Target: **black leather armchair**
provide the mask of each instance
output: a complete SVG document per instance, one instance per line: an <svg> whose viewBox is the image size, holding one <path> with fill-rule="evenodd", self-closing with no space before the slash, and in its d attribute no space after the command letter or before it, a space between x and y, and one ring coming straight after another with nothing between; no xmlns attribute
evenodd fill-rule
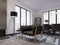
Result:
<svg viewBox="0 0 60 45"><path fill-rule="evenodd" d="M60 24L52 24L52 29L54 32L54 34L60 34Z"/></svg>
<svg viewBox="0 0 60 45"><path fill-rule="evenodd" d="M48 24L43 24L43 33L45 34L49 34L50 32L50 30L48 30L52 27Z"/></svg>
<svg viewBox="0 0 60 45"><path fill-rule="evenodd" d="M41 34L42 26L21 26L21 29L20 27L22 34L32 36L34 36L34 42L36 42L36 35Z"/></svg>

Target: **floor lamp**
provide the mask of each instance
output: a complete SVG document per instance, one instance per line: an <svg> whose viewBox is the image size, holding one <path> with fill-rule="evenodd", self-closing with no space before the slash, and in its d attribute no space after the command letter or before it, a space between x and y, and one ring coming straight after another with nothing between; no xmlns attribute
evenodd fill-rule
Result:
<svg viewBox="0 0 60 45"><path fill-rule="evenodd" d="M17 12L13 11L11 11L11 15L13 20L13 33L15 33L15 17L17 16Z"/></svg>

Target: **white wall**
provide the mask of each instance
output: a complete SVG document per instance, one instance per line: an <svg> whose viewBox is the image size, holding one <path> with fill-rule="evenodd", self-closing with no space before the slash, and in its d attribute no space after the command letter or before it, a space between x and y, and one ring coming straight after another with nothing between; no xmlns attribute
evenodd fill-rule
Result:
<svg viewBox="0 0 60 45"><path fill-rule="evenodd" d="M15 5L14 0L7 0L7 25L6 34L9 34L13 33L13 21L10 15L10 12L15 10L14 7L15 9L14 5L15 7L14 3Z"/></svg>
<svg viewBox="0 0 60 45"><path fill-rule="evenodd" d="M31 12L32 10L32 15L33 21L34 19L34 15L37 15L35 14L36 12L21 2L20 2L16 0L7 0L7 25L6 34L12 34L14 29L14 25L13 22L14 24L12 17L10 16L10 12L13 11L15 11L15 5L17 5L25 8L30 10ZM33 22L34 25L34 21Z"/></svg>

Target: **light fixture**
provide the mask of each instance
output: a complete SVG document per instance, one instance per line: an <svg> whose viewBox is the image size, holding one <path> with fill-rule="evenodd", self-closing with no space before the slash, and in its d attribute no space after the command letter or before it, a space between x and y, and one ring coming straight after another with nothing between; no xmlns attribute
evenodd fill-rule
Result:
<svg viewBox="0 0 60 45"><path fill-rule="evenodd" d="M17 12L13 11L11 11L10 14L12 16L13 24L13 33L15 33L15 17L17 16Z"/></svg>

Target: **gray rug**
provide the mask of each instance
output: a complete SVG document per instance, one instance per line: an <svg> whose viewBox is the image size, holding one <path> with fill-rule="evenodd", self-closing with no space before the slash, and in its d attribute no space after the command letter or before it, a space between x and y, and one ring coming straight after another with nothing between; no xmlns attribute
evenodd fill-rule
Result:
<svg viewBox="0 0 60 45"><path fill-rule="evenodd" d="M19 39L18 39L8 38L10 39L0 40L0 45L54 45L54 44L42 43L44 42L37 43L33 43L25 40Z"/></svg>
<svg viewBox="0 0 60 45"><path fill-rule="evenodd" d="M33 41L30 41L26 40L26 37L24 41L24 39L20 39L11 37L12 38L8 38L1 40L0 41L0 45L54 45L56 44L45 43L43 42L33 43Z"/></svg>

